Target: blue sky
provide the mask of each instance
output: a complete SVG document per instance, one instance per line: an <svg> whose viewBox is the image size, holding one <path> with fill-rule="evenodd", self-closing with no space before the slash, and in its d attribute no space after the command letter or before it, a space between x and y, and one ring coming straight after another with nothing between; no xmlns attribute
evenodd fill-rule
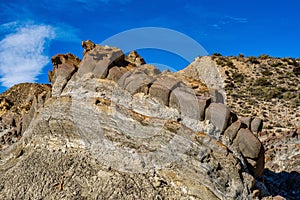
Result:
<svg viewBox="0 0 300 200"><path fill-rule="evenodd" d="M231 1L217 0L213 1L205 0L181 0L163 1L154 0L150 1L134 0L51 0L9 0L0 0L0 77L1 91L16 83L23 82L36 82L47 83L47 71L53 69L49 58L58 53L65 53L70 52L81 58L82 54L81 41L90 39L96 43L100 43L115 35L128 30L146 27L157 27L170 29L186 35L196 41L210 54L218 52L224 55L237 55L241 52L247 56L265 54L277 57L299 57L300 33L300 2L292 0L280 1L241 1L235 0ZM177 70L186 66L190 60L186 60L175 53L161 49L153 49L145 48L138 51L148 63L158 63ZM174 44L181 47L180 40L174 40ZM127 43L135 43L132 39ZM157 40L156 35L152 40Z"/></svg>

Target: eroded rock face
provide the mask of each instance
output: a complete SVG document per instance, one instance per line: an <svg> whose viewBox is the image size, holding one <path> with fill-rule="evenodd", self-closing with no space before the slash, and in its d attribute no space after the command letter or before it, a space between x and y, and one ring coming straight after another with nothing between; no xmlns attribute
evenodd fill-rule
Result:
<svg viewBox="0 0 300 200"><path fill-rule="evenodd" d="M50 85L34 84L27 83L16 85L9 89L5 92L0 95L0 137L1 141L0 146L0 152L5 151L3 150L8 149L16 143L22 138L22 134L29 125L36 110L34 110L37 106L41 106L42 102L41 101L46 99L46 96L50 94ZM39 98L39 102L35 101ZM39 103L39 105L36 104Z"/></svg>
<svg viewBox="0 0 300 200"><path fill-rule="evenodd" d="M52 83L52 96L42 92L33 98L25 122L22 126L23 133L20 142L16 142L13 148L1 152L0 174L0 198L71 198L160 199L250 199L257 196L255 178L261 178L264 165L264 152L261 144L251 131L223 104L212 102L211 97L199 96L204 85L195 86L199 81L196 77L187 79L183 74L161 73L152 66L144 64L135 52L126 57L119 48L95 45L89 40L82 43L85 49L84 58L80 63L70 55L58 55L53 58L54 70L48 75ZM3 103L4 107L9 107L10 103ZM205 88L203 94L209 90ZM14 123L8 118L9 123Z"/></svg>
<svg viewBox="0 0 300 200"><path fill-rule="evenodd" d="M48 74L49 80L52 84L52 96L59 96L66 85L68 81L77 70L80 62L80 59L73 55L69 53L70 54L59 54L51 58L54 68L52 72L51 70Z"/></svg>

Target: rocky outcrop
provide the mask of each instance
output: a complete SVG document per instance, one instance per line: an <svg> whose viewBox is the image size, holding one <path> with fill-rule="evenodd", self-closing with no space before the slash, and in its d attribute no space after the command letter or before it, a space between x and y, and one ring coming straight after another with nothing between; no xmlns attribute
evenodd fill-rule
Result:
<svg viewBox="0 0 300 200"><path fill-rule="evenodd" d="M69 53L67 54L59 54L51 58L54 67L53 71L49 71L48 76L49 81L52 83L52 96L59 96L66 85L68 81L77 70L80 62L80 59L73 55Z"/></svg>
<svg viewBox="0 0 300 200"><path fill-rule="evenodd" d="M32 104L26 115L28 119L22 126L23 133L20 140L11 148L1 152L1 162L0 198L63 198L72 199L76 198L133 199L250 199L259 196L260 187L264 166L264 149L259 141L249 128L226 105L216 102L215 96L201 95L210 90L196 77L187 77L181 73L160 72L154 66L146 65L136 52L125 56L119 48L95 45L90 40L81 44L85 48L83 61L70 54L58 55L52 58L54 70L48 74L52 85L51 97L48 92L42 92L32 98ZM9 107L9 100L2 105Z"/></svg>
<svg viewBox="0 0 300 200"><path fill-rule="evenodd" d="M32 118L34 114L37 109L34 108L39 107L43 104L42 99L50 93L50 85L34 84L27 83L25 84L19 84L14 86L5 92L0 95L0 111L1 109L0 118L0 136L1 140L0 147L0 152L4 151L5 149L9 149L12 145L16 143L22 138L22 134L26 129L30 123ZM35 101L39 98L39 102Z"/></svg>

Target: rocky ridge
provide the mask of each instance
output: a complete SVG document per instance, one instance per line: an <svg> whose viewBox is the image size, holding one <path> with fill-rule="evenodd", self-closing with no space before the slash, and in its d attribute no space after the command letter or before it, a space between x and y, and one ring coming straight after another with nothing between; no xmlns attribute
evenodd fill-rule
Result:
<svg viewBox="0 0 300 200"><path fill-rule="evenodd" d="M52 58L54 69L49 74L49 79L52 83L51 93L46 90L31 98L31 108L22 117L22 134L20 139L8 148L1 151L1 159L0 172L3 178L0 182L0 193L2 198L50 198L71 199L75 198L136 199L251 199L270 195L262 182L264 165L264 148L253 132L259 132L262 126L261 121L253 120L247 124L222 103L217 88L207 87L196 73L192 76L181 72L175 73L161 72L153 66L145 64L144 60L134 51L126 57L119 48L95 45L90 40L82 43L85 58L81 61L71 54L60 54Z"/></svg>

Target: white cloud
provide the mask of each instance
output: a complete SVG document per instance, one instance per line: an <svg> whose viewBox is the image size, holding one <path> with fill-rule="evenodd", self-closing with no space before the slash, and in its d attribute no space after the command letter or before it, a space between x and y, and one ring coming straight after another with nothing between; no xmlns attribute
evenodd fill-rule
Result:
<svg viewBox="0 0 300 200"><path fill-rule="evenodd" d="M15 84L23 82L34 82L44 66L48 64L49 60L48 56L44 55L45 46L49 39L54 39L55 35L55 32L53 27L46 25L41 25L29 24L20 26L15 28L16 24L12 23L10 27L8 23L4 27L8 29L13 29L14 33L9 34L5 36L5 38L0 41L0 81L2 86L9 87Z"/></svg>

